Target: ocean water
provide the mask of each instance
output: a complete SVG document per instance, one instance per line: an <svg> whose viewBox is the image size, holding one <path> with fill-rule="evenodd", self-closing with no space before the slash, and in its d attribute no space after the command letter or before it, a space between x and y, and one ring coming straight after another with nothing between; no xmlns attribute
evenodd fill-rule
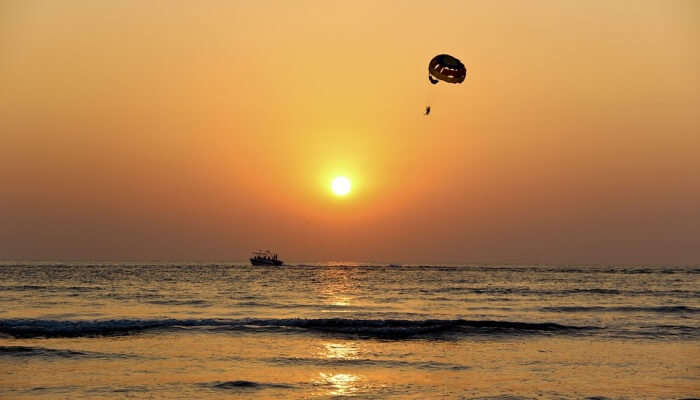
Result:
<svg viewBox="0 0 700 400"><path fill-rule="evenodd" d="M96 398L387 399L677 399L700 398L700 266L389 266L337 263L275 267L223 264L15 263L0 263L0 399Z"/></svg>

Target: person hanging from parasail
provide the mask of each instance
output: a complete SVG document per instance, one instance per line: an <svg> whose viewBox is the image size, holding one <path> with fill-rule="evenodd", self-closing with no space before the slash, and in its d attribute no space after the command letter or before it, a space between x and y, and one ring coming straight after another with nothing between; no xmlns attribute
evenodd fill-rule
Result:
<svg viewBox="0 0 700 400"><path fill-rule="evenodd" d="M445 54L439 54L431 59L428 69L429 73L429 82L434 85L441 81L442 81L454 84L461 84L465 79L467 71L463 63L458 59L452 56ZM431 106L426 106L424 115L428 116L431 110Z"/></svg>

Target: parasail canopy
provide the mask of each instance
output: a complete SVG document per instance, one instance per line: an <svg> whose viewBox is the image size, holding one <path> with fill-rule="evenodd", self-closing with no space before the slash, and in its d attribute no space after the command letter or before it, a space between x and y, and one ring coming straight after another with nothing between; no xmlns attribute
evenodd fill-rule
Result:
<svg viewBox="0 0 700 400"><path fill-rule="evenodd" d="M451 83L462 83L466 76L466 68L462 62L456 58L446 54L441 54L434 57L429 64L429 81L433 84L437 84L440 80Z"/></svg>

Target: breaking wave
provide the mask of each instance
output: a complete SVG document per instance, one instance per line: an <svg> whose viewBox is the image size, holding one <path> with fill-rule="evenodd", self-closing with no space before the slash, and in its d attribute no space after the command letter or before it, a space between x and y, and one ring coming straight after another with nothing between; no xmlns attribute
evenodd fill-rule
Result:
<svg viewBox="0 0 700 400"><path fill-rule="evenodd" d="M242 319L161 319L75 320L11 319L0 319L0 334L16 337L81 337L135 334L148 331L168 330L180 328L212 328L218 330L258 330L302 331L394 339L408 338L425 336L502 334L507 335L531 335L564 333L597 328L569 326L553 323L535 323L504 321L476 320L437 320L357 319L331 318L327 319L255 319L246 318Z"/></svg>

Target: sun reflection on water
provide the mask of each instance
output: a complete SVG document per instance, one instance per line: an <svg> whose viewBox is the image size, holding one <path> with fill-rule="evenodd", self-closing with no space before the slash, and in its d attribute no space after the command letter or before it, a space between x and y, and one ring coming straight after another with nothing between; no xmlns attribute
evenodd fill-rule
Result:
<svg viewBox="0 0 700 400"><path fill-rule="evenodd" d="M319 378L314 382L318 385L323 386L327 395L334 396L339 396L356 394L360 389L359 382L362 380L360 376L344 372L340 373L334 372L319 372ZM322 344L322 347L318 353L319 357L331 360L354 360L359 358L359 349L357 343L351 341L349 342L327 342Z"/></svg>
<svg viewBox="0 0 700 400"><path fill-rule="evenodd" d="M321 352L321 356L330 359L358 359L358 349L356 343L352 342L346 343L324 343L323 345L326 350Z"/></svg>
<svg viewBox="0 0 700 400"><path fill-rule="evenodd" d="M351 271L344 268L328 268L322 272L322 285L319 291L319 297L327 306L334 306L328 311L337 312L349 312L343 308L356 306L356 289ZM321 387L325 395L333 397L350 395L355 397L362 388L361 383L364 377L343 371L318 371L318 378L314 380L315 384ZM360 349L356 342L349 341L345 342L324 342L318 353L319 358L324 358L330 360L355 360L360 358Z"/></svg>
<svg viewBox="0 0 700 400"><path fill-rule="evenodd" d="M353 295L354 288L352 280L350 276L348 276L349 272L344 269L336 269L330 268L322 273L323 285L320 290L321 297L324 302L329 305L339 307L344 307L353 305L354 296Z"/></svg>
<svg viewBox="0 0 700 400"><path fill-rule="evenodd" d="M331 373L325 373L321 372L319 374L320 378L315 383L326 386L329 386L328 394L334 396L339 396L353 394L355 393L360 389L357 384L360 378L355 375L343 373L339 373L335 374Z"/></svg>
<svg viewBox="0 0 700 400"><path fill-rule="evenodd" d="M338 306L349 306L352 299L350 296L336 296L330 303L331 305Z"/></svg>

